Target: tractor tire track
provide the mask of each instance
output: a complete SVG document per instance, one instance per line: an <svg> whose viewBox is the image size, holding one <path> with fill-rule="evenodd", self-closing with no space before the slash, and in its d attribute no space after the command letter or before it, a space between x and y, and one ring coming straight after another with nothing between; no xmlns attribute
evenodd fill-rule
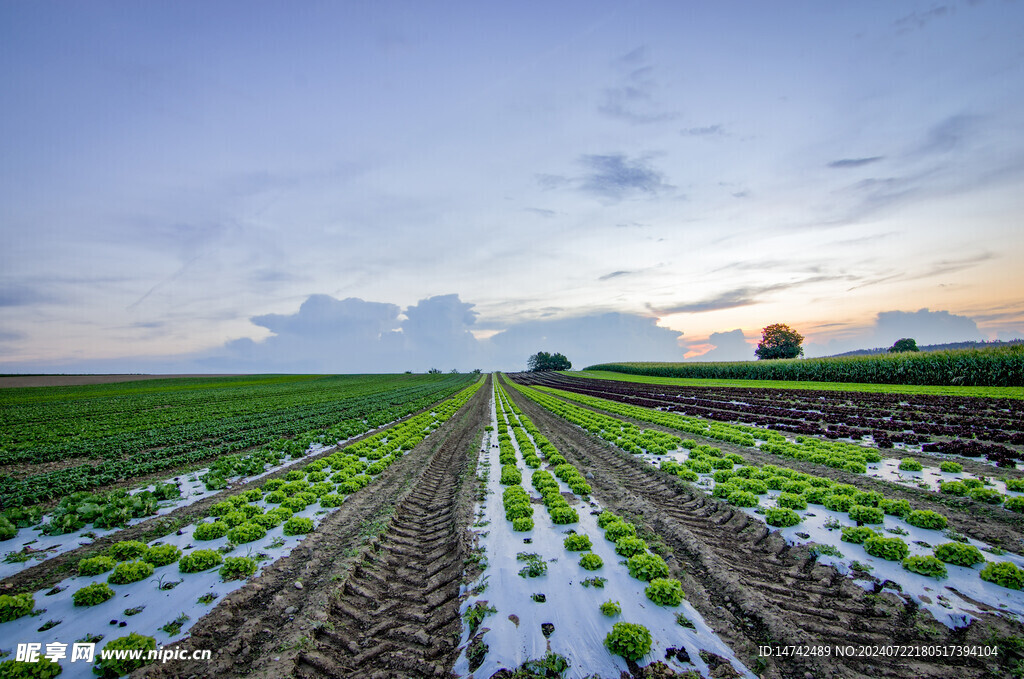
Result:
<svg viewBox="0 0 1024 679"><path fill-rule="evenodd" d="M352 604L337 596L339 588L371 591L383 581L408 583L412 569L391 573L372 573L364 567L380 549L381 535L389 516L395 524L402 509L412 500L430 469L436 468L438 457L450 451L455 440L466 443L462 453L473 460L473 440L483 425L490 379L454 417L384 471L373 483L351 495L288 555L264 569L260 575L226 598L190 630L188 638L171 646L188 652L210 648L215 653L210 661L185 660L147 666L132 674L136 677L158 678L253 677L276 679L289 676L333 676L315 672L321 646L327 646L336 611ZM367 632L391 615L391 607L375 611L371 608L351 608L353 619L366 626L360 632ZM418 551L418 544L402 536L400 527L395 541L397 551L406 553L406 563L444 555ZM461 525L469 525L471 504L454 514ZM460 553L469 552L468 531L462 531L466 545L459 544ZM359 570L377 584L366 584L365 578L353 578L353 573ZM456 601L455 643L461 631ZM437 530L441 522L434 520L426 530ZM439 575L428 567L425 572L431 577ZM453 586L458 597L458 580ZM296 674L301 666L305 674Z"/></svg>
<svg viewBox="0 0 1024 679"><path fill-rule="evenodd" d="M691 602L741 659L748 658L753 667L759 645L828 646L862 646L983 644L991 628L1019 635L1023 626L992 615L962 630L951 630L914 605L891 593L870 593L831 567L818 564L805 548L788 546L779 534L753 518L694 489L555 416L511 389L511 396L569 461L588 477L597 498L611 510L636 517L638 523L645 524L672 548ZM991 676L993 659L962 657L827 657L795 656L769 658L762 676L783 677L976 677Z"/></svg>
<svg viewBox="0 0 1024 679"><path fill-rule="evenodd" d="M411 490L396 506L393 518L374 549L368 552L335 594L327 610L327 617L312 636L313 648L298 655L292 676L301 679L320 677L448 677L458 655L462 624L459 611L465 559L469 552L467 528L471 518L474 488L470 465L486 414L487 399L478 398L473 407L463 415L459 427L445 440Z"/></svg>

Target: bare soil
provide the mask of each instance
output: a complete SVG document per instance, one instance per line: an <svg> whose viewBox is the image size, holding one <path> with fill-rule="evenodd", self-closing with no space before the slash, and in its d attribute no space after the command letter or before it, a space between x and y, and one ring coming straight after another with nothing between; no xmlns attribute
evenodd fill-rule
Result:
<svg viewBox="0 0 1024 679"><path fill-rule="evenodd" d="M882 592L882 583L876 583L874 592L867 591L831 567L822 565L803 547L792 547L763 523L716 500L553 415L513 391L509 393L565 457L587 476L596 498L613 511L632 517L649 536L649 542L660 539L670 551L669 565L683 583L689 601L750 668L758 668L762 677L872 677L997 677L992 658L918 657L773 657L758 663L758 646L889 646L986 645L991 634L1022 636L1024 625L988 614L967 627L952 631L914 604L891 592Z"/></svg>

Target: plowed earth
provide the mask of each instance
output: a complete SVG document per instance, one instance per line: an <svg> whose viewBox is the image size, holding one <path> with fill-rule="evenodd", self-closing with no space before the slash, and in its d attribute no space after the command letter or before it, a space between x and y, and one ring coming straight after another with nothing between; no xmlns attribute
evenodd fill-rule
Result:
<svg viewBox="0 0 1024 679"><path fill-rule="evenodd" d="M788 546L777 533L771 533L765 524L706 495L551 414L510 389L512 397L570 463L587 476L596 497L608 508L631 518L669 545L675 557L668 560L691 602L714 629L754 669L759 646L890 646L983 645L992 633L1022 635L1024 626L989 614L965 628L951 630L916 605L876 585L871 593L829 566L818 564L805 548ZM761 674L768 677L982 677L993 676L993 658L945 657L831 657L771 657Z"/></svg>
<svg viewBox="0 0 1024 679"><path fill-rule="evenodd" d="M472 465L485 421L490 381L451 420L380 475L374 483L354 494L296 548L223 602L193 627L189 638L177 646L189 649L215 649L213 662L177 662L141 669L134 677L446 677L457 656L461 627L459 608L463 563L471 547L468 533L474 489Z"/></svg>

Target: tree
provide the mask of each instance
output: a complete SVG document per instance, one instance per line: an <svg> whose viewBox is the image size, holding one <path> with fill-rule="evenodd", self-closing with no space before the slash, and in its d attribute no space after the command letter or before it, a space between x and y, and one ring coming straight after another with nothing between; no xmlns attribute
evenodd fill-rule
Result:
<svg viewBox="0 0 1024 679"><path fill-rule="evenodd" d="M916 340L912 338L901 338L895 342L893 346L888 349L889 353L910 352L916 352L920 351L916 343Z"/></svg>
<svg viewBox="0 0 1024 679"><path fill-rule="evenodd" d="M427 372L427 374L441 374L441 370L436 368L430 368Z"/></svg>
<svg viewBox="0 0 1024 679"><path fill-rule="evenodd" d="M572 366L571 362L563 355L559 353L551 354L544 352L539 352L528 359L528 368L530 372L561 370L569 370Z"/></svg>
<svg viewBox="0 0 1024 679"><path fill-rule="evenodd" d="M785 324L772 324L763 329L762 339L759 343L755 353L759 359L772 359L793 358L804 355L801 345L804 337Z"/></svg>

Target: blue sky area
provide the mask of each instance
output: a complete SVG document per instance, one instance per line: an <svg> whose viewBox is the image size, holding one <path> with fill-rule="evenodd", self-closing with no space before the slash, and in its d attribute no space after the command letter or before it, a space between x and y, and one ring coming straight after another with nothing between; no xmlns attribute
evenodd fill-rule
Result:
<svg viewBox="0 0 1024 679"><path fill-rule="evenodd" d="M521 368L536 350L562 351L579 367L603 360L750 360L762 327L782 321L806 335L806 355L823 355L915 337L919 343L1024 337L1024 5L1015 1L697 2L204 2L0 2L0 372L345 372Z"/></svg>

